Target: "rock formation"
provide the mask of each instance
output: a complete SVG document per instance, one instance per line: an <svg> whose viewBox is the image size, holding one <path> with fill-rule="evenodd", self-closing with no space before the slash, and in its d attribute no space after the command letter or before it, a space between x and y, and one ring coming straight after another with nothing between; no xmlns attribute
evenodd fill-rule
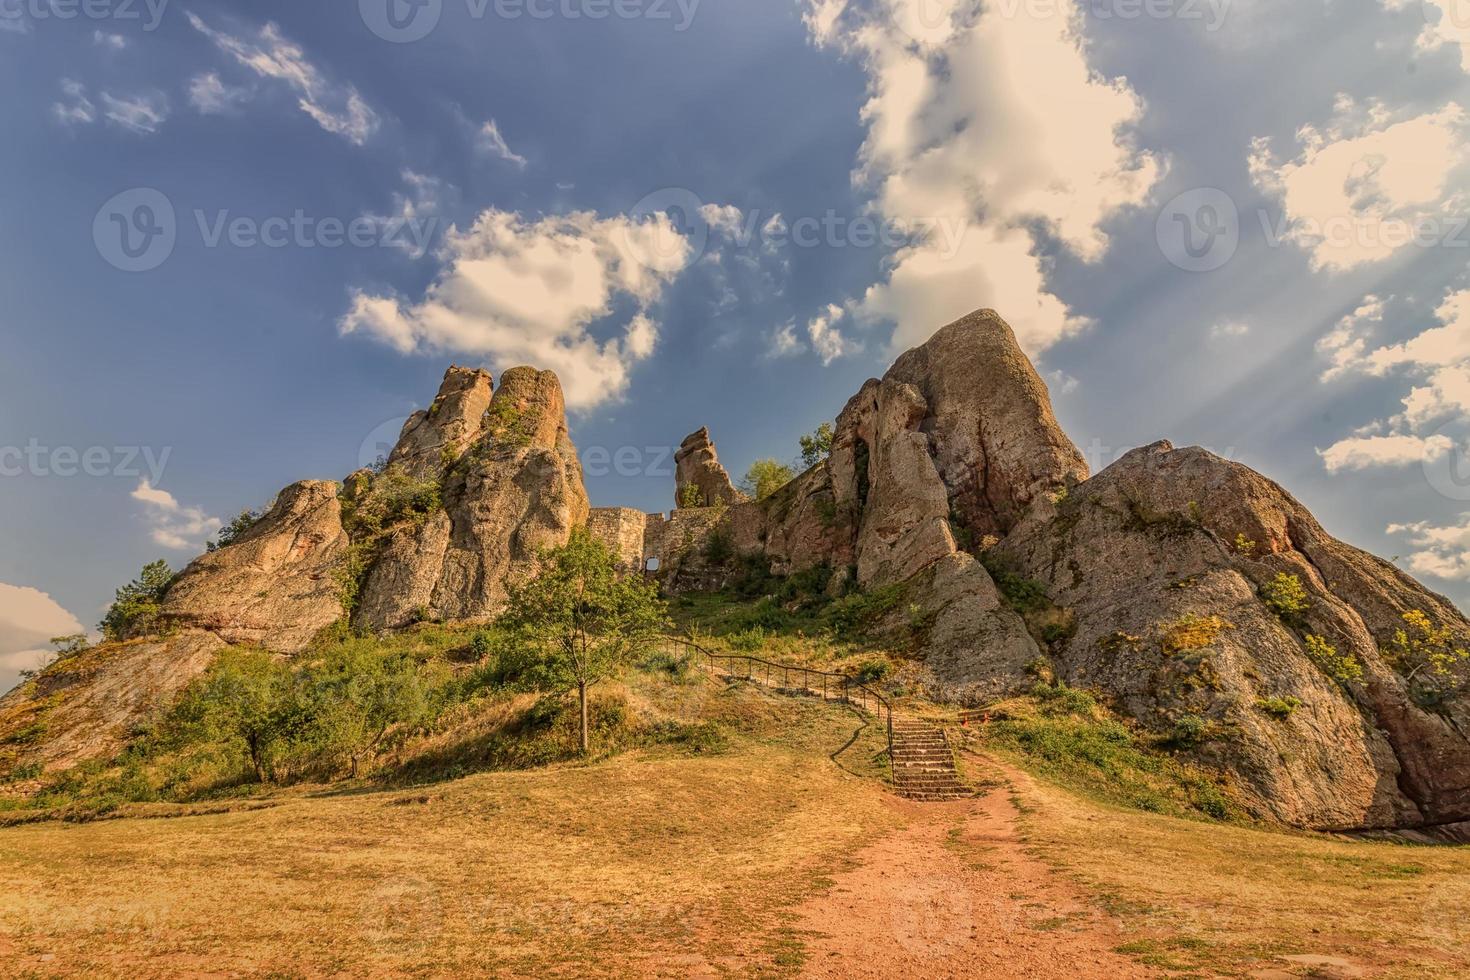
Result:
<svg viewBox="0 0 1470 980"><path fill-rule="evenodd" d="M338 484L329 482L303 482L285 488L267 513L230 545L200 557L185 569L170 586L160 611L165 621L178 628L207 630L228 643L254 645L286 654L302 650L318 632L341 618L340 586L335 573L350 544L343 526Z"/></svg>
<svg viewBox="0 0 1470 980"><path fill-rule="evenodd" d="M388 535L363 582L353 622L369 629L389 629L407 625L426 615L447 620L487 620L503 610L509 582L534 573L539 552L565 543L574 527L586 523L590 512L579 461L568 434L562 388L554 373L516 367L504 373L479 426L466 434L459 456L446 452L432 472L442 483L442 506L397 526ZM462 381L451 373L444 383L457 391ZM405 429L405 438L417 438L417 430Z"/></svg>
<svg viewBox="0 0 1470 980"><path fill-rule="evenodd" d="M451 367L431 408L410 419L382 472L359 471L344 482L288 486L267 514L233 543L196 561L172 584L161 609L171 637L106 646L64 662L0 701L0 746L43 723L48 736L25 756L56 768L121 746L126 733L203 671L226 643L249 643L289 656L351 609L355 626L384 631L429 618L480 622L502 611L510 582L535 572L539 551L562 543L583 522L614 549L627 572L652 566L668 592L721 588L756 562L778 577L826 566L832 593L857 588L901 593L895 629L923 623L918 653L930 694L973 705L1028 689L1038 660L1067 683L1092 690L1147 730L1166 735L1188 721L1197 760L1214 767L1256 815L1300 826L1336 829L1406 828L1470 838L1470 677L1463 663L1439 670L1424 652L1470 646L1470 622L1451 604L1377 558L1335 540L1281 487L1243 466L1164 442L1133 451L1095 477L1055 421L1045 387L1001 318L985 310L945 327L856 393L837 418L831 456L765 499L751 502L733 488L705 428L687 438L676 456L678 508L668 515L589 507L556 376L529 368L507 370L497 391L487 373Z"/></svg>
<svg viewBox="0 0 1470 980"><path fill-rule="evenodd" d="M388 466L396 466L412 476L438 475L444 470L446 461L457 460L480 435L485 415L492 402L492 375L487 371L451 366L444 378L437 396L428 409L416 412L407 420L398 441L387 460Z"/></svg>
<svg viewBox="0 0 1470 980"><path fill-rule="evenodd" d="M747 500L745 496L734 487L727 472L719 460L708 429L702 428L684 439L675 454L676 472L676 506L681 508L729 505Z"/></svg>

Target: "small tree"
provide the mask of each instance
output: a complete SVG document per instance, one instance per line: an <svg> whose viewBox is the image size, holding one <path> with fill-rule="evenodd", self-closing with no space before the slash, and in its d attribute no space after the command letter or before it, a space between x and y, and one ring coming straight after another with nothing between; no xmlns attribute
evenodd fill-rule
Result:
<svg viewBox="0 0 1470 980"><path fill-rule="evenodd" d="M245 509L231 521L220 529L215 540L206 543L206 551L212 552L232 544L259 521L262 515L259 511Z"/></svg>
<svg viewBox="0 0 1470 980"><path fill-rule="evenodd" d="M394 726L419 724L430 713L428 691L415 661L406 654L382 654L370 646L352 643L329 654L325 660L307 670L301 681L309 703L305 706L312 742L325 753L349 760L351 778L359 777L363 761L373 755Z"/></svg>
<svg viewBox="0 0 1470 980"><path fill-rule="evenodd" d="M804 466L809 469L830 457L835 435L834 426L829 422L824 422L814 432L800 437L801 458Z"/></svg>
<svg viewBox="0 0 1470 980"><path fill-rule="evenodd" d="M174 577L174 573L165 561L159 560L144 566L139 577L116 591L114 602L98 627L107 641L115 642L147 634L156 628L159 609L163 597Z"/></svg>
<svg viewBox="0 0 1470 980"><path fill-rule="evenodd" d="M774 459L761 459L752 464L741 484L741 491L757 500L764 500L783 487L795 477L790 467Z"/></svg>
<svg viewBox="0 0 1470 980"><path fill-rule="evenodd" d="M222 652L207 674L193 684L174 711L175 722L202 739L227 742L236 740L243 745L255 776L260 783L270 779L269 761L275 744L283 738L295 714L294 679L290 669L265 652L230 648Z"/></svg>
<svg viewBox="0 0 1470 980"><path fill-rule="evenodd" d="M580 710L580 751L585 755L589 750L588 687L610 676L630 661L640 646L651 641L670 626L665 605L658 597L656 584L637 575L618 576L615 555L584 528L577 528L566 545L543 554L539 575L510 589L509 610L500 620L522 644L538 653L543 659L542 677L548 682L577 690Z"/></svg>

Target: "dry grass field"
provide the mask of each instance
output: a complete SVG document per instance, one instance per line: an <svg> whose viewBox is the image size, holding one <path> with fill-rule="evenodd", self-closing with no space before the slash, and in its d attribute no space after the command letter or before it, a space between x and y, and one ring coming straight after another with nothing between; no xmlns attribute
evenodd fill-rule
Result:
<svg viewBox="0 0 1470 980"><path fill-rule="evenodd" d="M850 900L840 882L860 880L864 863L893 862L918 840L934 840L977 873L969 936L987 943L997 898L1025 910L1018 950L1065 947L1080 913L1054 914L1033 896L1065 892L1088 907L1087 942L1126 957L1143 974L1182 976L1465 976L1470 967L1461 914L1470 904L1470 851L1333 840L1119 809L1025 774L1025 759L970 759L970 772L1018 806L894 804L875 764L879 735L843 709L708 680L681 710L719 719L735 733L718 754L690 754L671 747L636 750L591 764L479 775L410 789L294 786L211 813L159 804L124 809L122 818L79 824L44 822L0 829L0 958L6 976L736 976L843 975L843 952L810 931L813 903ZM1013 892L995 850L1013 847L1042 871ZM865 923L878 948L893 946L891 915ZM909 921L905 928L922 937L929 924Z"/></svg>

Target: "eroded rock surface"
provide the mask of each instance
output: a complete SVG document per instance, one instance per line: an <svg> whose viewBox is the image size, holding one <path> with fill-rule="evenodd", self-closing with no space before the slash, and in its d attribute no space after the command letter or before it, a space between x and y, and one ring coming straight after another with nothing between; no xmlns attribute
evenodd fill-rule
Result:
<svg viewBox="0 0 1470 980"><path fill-rule="evenodd" d="M577 454L568 434L562 388L553 372L516 367L504 373L475 442L450 464L442 479L442 508L390 531L362 585L354 622L370 629L398 628L426 616L454 621L485 621L503 610L509 582L534 574L541 551L565 544L574 528L587 522L590 509Z"/></svg>
<svg viewBox="0 0 1470 980"><path fill-rule="evenodd" d="M348 548L348 537L343 528L338 484L310 480L283 489L268 512L232 544L197 559L182 572L167 591L161 610L163 620L183 628L209 630L228 643L257 645L276 652L293 653L303 649L319 631L342 618L341 587L335 573Z"/></svg>
<svg viewBox="0 0 1470 980"><path fill-rule="evenodd" d="M744 501L748 498L734 487L726 470L720 462L708 429L701 428L685 438L675 454L676 472L676 506L681 508L730 505Z"/></svg>
<svg viewBox="0 0 1470 980"><path fill-rule="evenodd" d="M414 413L407 421L387 462L416 477L439 474L456 460L479 438L493 395L492 377L488 371L451 366L444 378L437 396L428 409Z"/></svg>
<svg viewBox="0 0 1470 980"><path fill-rule="evenodd" d="M1391 565L1331 538L1300 504L1262 475L1197 448L1180 449L1164 441L1132 452L1094 478L1074 488L1059 506L1043 500L994 553L1046 587L1052 599L1075 613L1078 631L1054 652L1056 661L1071 684L1100 688L1151 729L1166 732L1185 714L1207 719L1216 733L1199 752L1231 775L1260 814L1296 825L1341 828L1436 825L1470 819L1470 713L1461 697L1428 710L1414 703L1402 674L1391 666L1383 648L1413 609L1470 638L1470 625L1450 603L1414 582ZM1363 667L1362 682L1341 683L1307 653L1308 635L1320 637ZM1298 616L1279 615L1263 598L1280 575L1294 576L1305 589L1310 607ZM1293 700L1301 704L1283 718L1267 706ZM1192 635L1198 648L1178 650L1178 637Z"/></svg>

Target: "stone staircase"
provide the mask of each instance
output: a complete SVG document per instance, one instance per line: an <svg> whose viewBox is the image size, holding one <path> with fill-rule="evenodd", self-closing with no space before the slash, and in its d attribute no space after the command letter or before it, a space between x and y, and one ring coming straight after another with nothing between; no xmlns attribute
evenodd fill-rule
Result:
<svg viewBox="0 0 1470 980"><path fill-rule="evenodd" d="M963 799L973 796L974 792L961 781L955 765L953 753L943 729L919 720L895 718L893 730L893 775L895 788L900 795L913 800L929 802Z"/></svg>

